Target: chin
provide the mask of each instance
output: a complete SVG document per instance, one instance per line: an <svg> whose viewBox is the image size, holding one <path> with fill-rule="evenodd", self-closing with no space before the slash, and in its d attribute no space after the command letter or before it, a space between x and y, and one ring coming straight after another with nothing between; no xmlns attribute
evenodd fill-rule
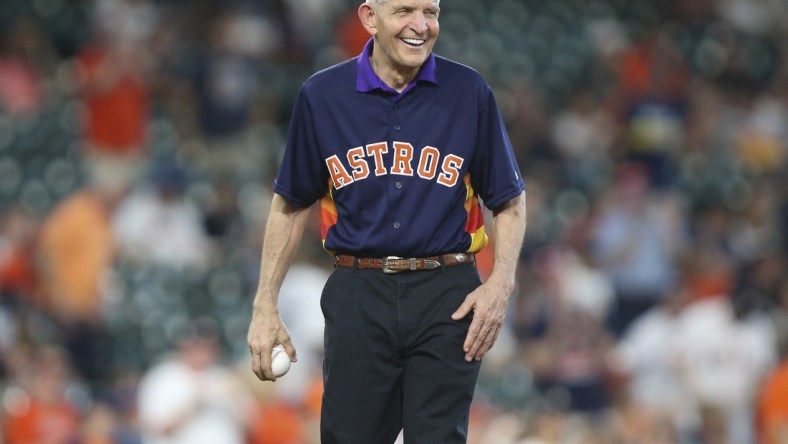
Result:
<svg viewBox="0 0 788 444"><path fill-rule="evenodd" d="M403 58L401 64L406 67L413 68L415 69L420 67L427 59L427 54L423 55L406 57Z"/></svg>

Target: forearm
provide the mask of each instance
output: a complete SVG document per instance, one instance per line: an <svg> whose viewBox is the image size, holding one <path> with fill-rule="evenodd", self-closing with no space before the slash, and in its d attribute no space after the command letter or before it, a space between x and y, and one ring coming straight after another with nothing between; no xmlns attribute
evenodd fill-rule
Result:
<svg viewBox="0 0 788 444"><path fill-rule="evenodd" d="M508 202L494 213L493 224L494 265L489 280L501 283L507 289L507 295L511 295L515 285L515 274L526 227L526 208L525 192Z"/></svg>
<svg viewBox="0 0 788 444"><path fill-rule="evenodd" d="M263 243L259 282L254 302L254 310L276 309L279 289L300 243L309 212L307 208L296 209L286 200L282 196L275 194L273 199L269 216L266 227Z"/></svg>
<svg viewBox="0 0 788 444"><path fill-rule="evenodd" d="M466 361L479 360L487 353L495 342L501 330L509 299L515 288L515 273L525 231L526 221L525 194L521 193L518 197L513 198L494 212L493 229L494 262L492 272L487 281L469 294L463 303L452 315L452 319L459 320L473 312L473 318L463 345Z"/></svg>

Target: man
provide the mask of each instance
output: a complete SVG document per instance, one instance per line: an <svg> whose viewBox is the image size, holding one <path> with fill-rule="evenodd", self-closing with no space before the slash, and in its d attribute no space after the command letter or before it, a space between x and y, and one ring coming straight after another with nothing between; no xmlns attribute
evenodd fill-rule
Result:
<svg viewBox="0 0 788 444"><path fill-rule="evenodd" d="M358 7L359 19L372 38L359 56L313 75L301 88L293 113L286 152L274 185L275 194L265 233L260 279L248 336L254 371L261 380L276 380L270 368L271 348L281 343L294 362L297 354L277 309L277 292L302 235L309 207L319 199L324 248L334 256L336 269L327 281L320 300L325 319L324 392L321 419L322 443L393 443L402 429L406 443L465 443L469 410L482 357L489 351L498 336L515 282L515 270L525 228L525 189L490 87L474 70L431 53L439 32L439 0L369 0ZM473 256L487 241L479 198L493 211L495 266L487 281L481 285Z"/></svg>
<svg viewBox="0 0 788 444"><path fill-rule="evenodd" d="M222 350L219 327L212 317L200 317L179 333L176 342L176 349L147 370L141 377L137 394L138 419L143 444L246 444L247 414L254 404L252 394L244 393L242 381L231 367L222 361Z"/></svg>

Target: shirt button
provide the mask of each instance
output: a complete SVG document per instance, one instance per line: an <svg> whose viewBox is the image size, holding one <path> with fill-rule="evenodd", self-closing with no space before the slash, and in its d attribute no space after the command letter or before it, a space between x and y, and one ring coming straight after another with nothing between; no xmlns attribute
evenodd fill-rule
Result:
<svg viewBox="0 0 788 444"><path fill-rule="evenodd" d="M394 228L396 229L400 228L400 223L398 222L394 222L393 225Z"/></svg>
<svg viewBox="0 0 788 444"><path fill-rule="evenodd" d="M401 127L399 125L395 125L394 128L395 131L400 131Z"/></svg>
<svg viewBox="0 0 788 444"><path fill-rule="evenodd" d="M393 105L393 109L396 110L400 109L399 108L399 106L400 105L397 104Z"/></svg>
<svg viewBox="0 0 788 444"><path fill-rule="evenodd" d="M399 189L401 189L403 185L401 181L400 183L399 181L395 183L395 187Z"/></svg>

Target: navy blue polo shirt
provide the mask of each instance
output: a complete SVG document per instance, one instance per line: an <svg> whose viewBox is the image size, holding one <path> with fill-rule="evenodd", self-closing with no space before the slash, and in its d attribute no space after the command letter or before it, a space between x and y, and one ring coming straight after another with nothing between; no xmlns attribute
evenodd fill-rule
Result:
<svg viewBox="0 0 788 444"><path fill-rule="evenodd" d="M301 86L293 111L284 158L274 184L274 190L297 208L307 207L319 200L324 248L333 253L377 257L392 255L407 257L429 256L454 252L477 252L488 242L479 199L489 208L496 209L522 192L525 187L491 89L479 73L468 67L431 53L412 83L401 94L390 88L374 73L369 59L374 43L370 39L361 55L316 73Z"/></svg>

